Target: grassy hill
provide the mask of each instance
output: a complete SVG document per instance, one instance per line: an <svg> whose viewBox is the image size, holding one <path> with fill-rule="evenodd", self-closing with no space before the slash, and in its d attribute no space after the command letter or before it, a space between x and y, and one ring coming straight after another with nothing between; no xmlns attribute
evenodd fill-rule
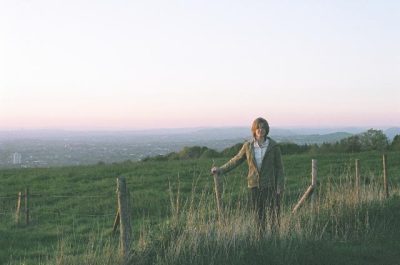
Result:
<svg viewBox="0 0 400 265"><path fill-rule="evenodd" d="M382 158L379 152L353 154L293 155L283 157L286 171L286 192L283 200L282 223L278 235L268 230L266 234L260 235L254 231L254 222L246 204L246 169L244 165L224 177L224 223L218 223L215 208L212 177L208 174L213 161L209 159L134 162L73 167L0 170L0 264L114 264L118 258L118 236L111 233L116 210L116 176L126 176L132 208L133 244L132 264L344 264L397 264L400 259L400 236L398 228L400 224L400 202L398 185L400 181L400 152L388 152L388 174L390 178L391 198L385 200L382 190ZM312 157L318 160L319 187L314 208L308 203L295 215L291 214L291 209L310 183L311 161ZM22 215L19 225L15 221L15 213L18 191L24 191L27 186L30 192L30 224L26 226ZM362 192L361 200L355 200L353 185L355 157L361 160ZM216 158L215 163L220 166L228 158Z"/></svg>

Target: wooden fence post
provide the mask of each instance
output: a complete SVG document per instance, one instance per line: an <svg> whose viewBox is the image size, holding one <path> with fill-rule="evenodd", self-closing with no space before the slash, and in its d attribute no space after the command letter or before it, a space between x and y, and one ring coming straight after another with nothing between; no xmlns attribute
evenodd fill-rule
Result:
<svg viewBox="0 0 400 265"><path fill-rule="evenodd" d="M15 221L17 225L19 224L20 214L21 202L22 192L19 192L18 195L17 201L17 205L15 217Z"/></svg>
<svg viewBox="0 0 400 265"><path fill-rule="evenodd" d="M131 227L129 210L128 203L128 194L126 186L126 181L124 177L118 177L117 180L117 187L118 207L120 226L120 251L125 263L126 263L129 257L130 250L131 234Z"/></svg>
<svg viewBox="0 0 400 265"><path fill-rule="evenodd" d="M222 187L220 182L221 178L220 179L220 174L216 173L213 175L214 179L215 188L216 200L217 208L218 220L221 221L221 209L222 211L221 199Z"/></svg>
<svg viewBox="0 0 400 265"><path fill-rule="evenodd" d="M119 211L117 208L117 212L114 220L113 227L113 233L115 233L120 222L120 218Z"/></svg>
<svg viewBox="0 0 400 265"><path fill-rule="evenodd" d="M25 190L25 217L26 225L29 225L30 220L29 219L29 209L30 211L29 206L29 189L28 186Z"/></svg>
<svg viewBox="0 0 400 265"><path fill-rule="evenodd" d="M295 206L292 211L292 213L295 213L300 207L304 202L305 200L311 196L312 202L314 205L314 195L313 195L317 185L317 161L316 159L312 159L312 167L311 180L311 184Z"/></svg>
<svg viewBox="0 0 400 265"><path fill-rule="evenodd" d="M315 210L316 193L317 181L318 170L317 161L316 159L312 159L312 177L311 186L313 187L311 195L311 206L312 210ZM314 216L315 215L311 216L314 217Z"/></svg>
<svg viewBox="0 0 400 265"><path fill-rule="evenodd" d="M318 170L317 165L317 161L316 159L312 159L312 181L311 185L315 187L316 187L317 183L317 174Z"/></svg>
<svg viewBox="0 0 400 265"><path fill-rule="evenodd" d="M383 171L384 185L384 189L385 197L388 198L389 198L389 191L388 184L387 169L387 165L386 163L387 159L387 155L385 154L383 154Z"/></svg>
<svg viewBox="0 0 400 265"><path fill-rule="evenodd" d="M360 161L359 159L355 159L355 182L356 196L357 200L360 200Z"/></svg>

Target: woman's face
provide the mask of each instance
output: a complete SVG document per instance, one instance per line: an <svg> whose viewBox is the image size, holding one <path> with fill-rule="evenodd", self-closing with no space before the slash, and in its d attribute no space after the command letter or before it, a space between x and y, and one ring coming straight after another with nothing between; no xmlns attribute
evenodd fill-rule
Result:
<svg viewBox="0 0 400 265"><path fill-rule="evenodd" d="M265 138L266 134L266 128L265 124L262 124L262 123L258 125L258 127L255 132L256 138L257 139Z"/></svg>

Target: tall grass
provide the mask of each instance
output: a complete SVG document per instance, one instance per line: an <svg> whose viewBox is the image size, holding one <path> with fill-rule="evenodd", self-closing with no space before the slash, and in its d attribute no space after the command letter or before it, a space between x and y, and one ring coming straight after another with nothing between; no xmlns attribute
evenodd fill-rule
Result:
<svg viewBox="0 0 400 265"><path fill-rule="evenodd" d="M308 201L296 214L291 214L295 201L288 196L283 198L280 227L269 227L261 233L257 228L255 213L249 209L246 193L242 193L238 196L232 196L228 193L223 193L224 205L222 219L218 220L213 191L209 186L199 187L196 180L192 186L190 198L182 199L179 189L180 184L170 185L170 217L157 226L143 225L134 240L130 264L278 264L335 264L348 258L335 256L348 251L340 249L343 243L349 248L356 248L357 244L379 240L380 236L390 234L400 222L393 214L393 200L399 201L399 189L391 189L392 199L385 200L381 185L373 176L368 177L368 183L363 183L359 196L357 196L349 174L344 174L337 178L330 178L319 186L312 202ZM84 253L73 253L73 243L61 240L55 255L42 264L89 264L110 265L120 262L115 239L98 235L93 237ZM366 262L362 263L358 258L348 261L355 264L375 264ZM285 193L293 195L293 191L289 190Z"/></svg>

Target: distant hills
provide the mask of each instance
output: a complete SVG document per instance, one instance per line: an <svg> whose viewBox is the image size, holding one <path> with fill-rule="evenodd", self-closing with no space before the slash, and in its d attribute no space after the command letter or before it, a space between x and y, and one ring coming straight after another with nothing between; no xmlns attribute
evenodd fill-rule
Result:
<svg viewBox="0 0 400 265"><path fill-rule="evenodd" d="M270 130L270 136L280 142L292 142L298 144L321 144L325 142L330 143L339 141L352 135L361 133L366 131L371 128L352 127L336 128L290 128L286 129L282 128L276 128L272 127ZM215 140L230 139L234 139L243 140L251 138L251 132L249 127L222 127L220 128L200 128L191 132L186 132L185 135L193 140L196 139L211 139ZM393 136L400 134L400 127L394 127L381 130L386 134L390 141L395 137Z"/></svg>
<svg viewBox="0 0 400 265"><path fill-rule="evenodd" d="M65 140L78 139L82 141L96 142L121 140L128 141L130 140L148 142L159 141L169 141L173 142L180 141L186 141L190 142L197 141L213 141L234 139L239 141L251 138L251 132L249 127L211 127L203 128L188 128L166 129L119 131L79 131L57 130L18 130L0 131L0 140L36 139L45 140ZM313 143L334 142L353 135L367 131L369 127L317 128L278 128L272 127L270 130L270 136L279 141L292 142L299 144L308 143ZM373 128L383 131L391 141L396 135L400 135L400 127L392 127L387 129Z"/></svg>
<svg viewBox="0 0 400 265"><path fill-rule="evenodd" d="M197 146L206 147L220 152L227 148L251 138L251 132L249 127L221 127L217 128L194 128L129 131L77 131L55 130L34 130L0 131L0 167L15 166L30 167L93 164L101 161L109 163L127 160L136 161L144 158L157 156L179 151L186 147ZM298 145L311 144L334 143L355 134L366 132L369 128L277 128L271 127L270 136L279 142L294 143ZM390 141L396 135L400 134L400 127L393 127L382 130ZM21 163L15 164L13 157L15 153L21 154Z"/></svg>
<svg viewBox="0 0 400 265"><path fill-rule="evenodd" d="M393 138L397 135L400 135L400 127L394 127L384 130L385 135L389 138L390 141L394 139Z"/></svg>
<svg viewBox="0 0 400 265"><path fill-rule="evenodd" d="M349 137L354 134L344 132L335 132L337 133L321 134L302 135L282 136L277 136L273 138L280 142L290 142L302 145L303 144L316 144L329 143L333 143L341 140L342 139Z"/></svg>

